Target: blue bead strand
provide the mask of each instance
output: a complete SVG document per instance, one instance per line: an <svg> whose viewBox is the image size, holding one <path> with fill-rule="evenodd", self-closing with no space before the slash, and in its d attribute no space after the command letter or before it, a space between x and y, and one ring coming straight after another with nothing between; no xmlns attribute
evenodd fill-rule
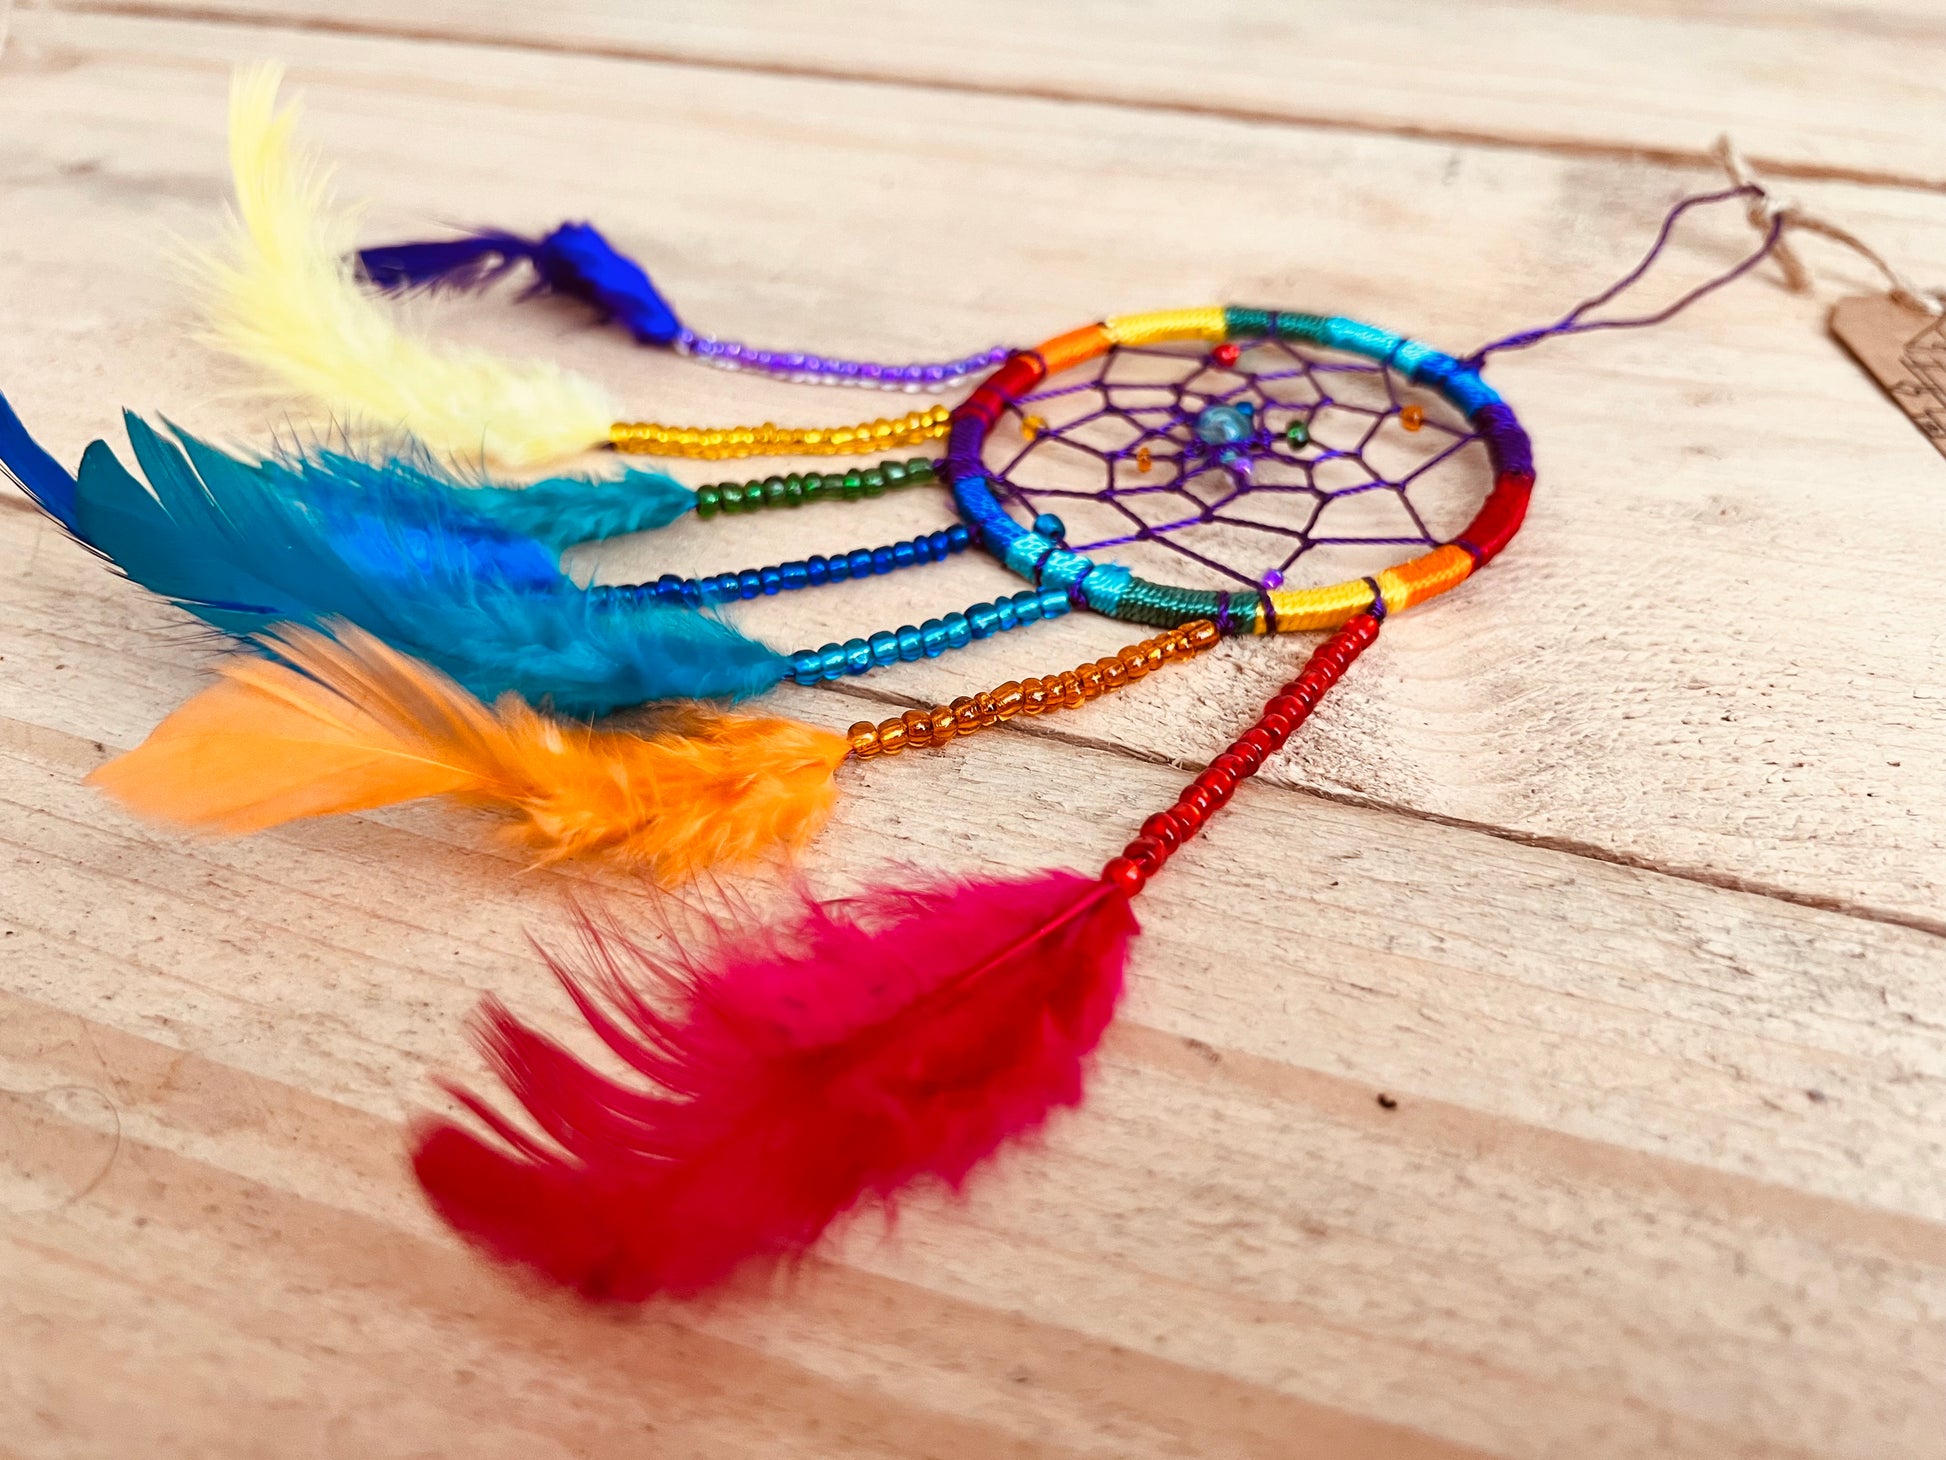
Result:
<svg viewBox="0 0 1946 1460"><path fill-rule="evenodd" d="M820 555L771 566L691 578L666 573L652 583L633 585L597 585L589 590L596 601L651 602L698 608L891 572L900 568L939 561L965 551L973 541L966 526L956 522L949 527L877 549L858 549L828 557Z"/></svg>
<svg viewBox="0 0 1946 1460"><path fill-rule="evenodd" d="M788 656L790 668L784 678L801 685L811 685L901 662L933 657L1015 627L1065 615L1072 607L1066 590L1061 588L1027 590L914 626L826 645L819 649L801 649Z"/></svg>

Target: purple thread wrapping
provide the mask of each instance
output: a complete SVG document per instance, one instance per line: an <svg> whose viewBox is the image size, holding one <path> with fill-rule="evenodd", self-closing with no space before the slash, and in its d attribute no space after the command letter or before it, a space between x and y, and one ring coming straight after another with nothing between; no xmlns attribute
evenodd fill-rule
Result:
<svg viewBox="0 0 1946 1460"><path fill-rule="evenodd" d="M1367 576L1361 580L1371 588L1373 595L1373 602L1365 611L1382 623L1388 611L1383 598L1381 587L1376 576Z"/></svg>
<svg viewBox="0 0 1946 1460"><path fill-rule="evenodd" d="M964 476L981 474L978 446L986 428L980 420L969 415L952 417L944 458L948 469L943 478L949 486Z"/></svg>
<svg viewBox="0 0 1946 1460"><path fill-rule="evenodd" d="M1266 623L1266 631L1273 636L1281 631L1275 605L1268 590L1259 590L1258 597Z"/></svg>
<svg viewBox="0 0 1946 1460"><path fill-rule="evenodd" d="M1519 425L1510 407L1498 402L1482 407L1474 413L1471 423L1486 445L1496 473L1513 472L1530 476L1534 475L1531 441L1527 434Z"/></svg>

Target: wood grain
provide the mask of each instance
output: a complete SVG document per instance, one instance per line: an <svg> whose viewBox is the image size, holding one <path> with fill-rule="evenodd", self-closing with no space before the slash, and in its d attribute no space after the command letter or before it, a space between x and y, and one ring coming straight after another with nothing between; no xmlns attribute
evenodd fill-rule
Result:
<svg viewBox="0 0 1946 1460"><path fill-rule="evenodd" d="M802 6L779 0L683 0L646 7L631 0L574 0L538 7L511 0L448 0L405 8L377 0L60 0L61 7L97 13L193 16L425 40L447 39L728 70L866 80L938 98L950 107L995 94L1552 150L1583 155L1701 161L1719 132L1733 133L1751 156L1780 173L1946 189L1934 125L1946 112L1946 19L1930 0L1874 0L1857 4L1720 0L1681 4L1341 0L1279 8L1228 0L1182 5L1163 0L1096 0L1052 6L1017 0L961 8L927 2Z"/></svg>
<svg viewBox="0 0 1946 1460"><path fill-rule="evenodd" d="M1937 926L1946 872L1946 767L1937 749L1935 674L1914 675L1946 632L1946 590L1925 569L1938 517L1938 462L1821 329L1820 306L1758 283L1655 335L1580 341L1495 362L1495 378L1536 432L1544 483L1522 545L1477 586L1397 625L1391 655L1345 691L1346 719L1325 721L1268 774L1326 792L1617 858ZM479 215L518 225L585 211L647 240L674 297L722 331L890 353L952 351L995 337L1039 339L1095 314L1215 296L1344 309L1463 349L1623 271L1687 177L1371 138L1335 139L1212 121L1077 110L1060 136L1045 131L1047 106L1001 98L952 118L917 115L886 91L759 76L730 100L712 75L654 67L653 102L619 85L636 66L453 48L436 99L417 81L438 49L313 38L306 50L345 59L308 77L318 133L390 219ZM65 330L106 318L108 288L132 293L118 320L161 312L165 355L81 353L90 388L53 361L15 392L19 407L70 455L103 427L103 398L253 434L288 417L221 401L175 282L120 266L157 229L207 237L221 191L220 76L230 57L264 52L263 32L164 22L89 57L54 42L8 87L37 177L71 178L89 213L42 229L47 248L7 279L87 301ZM1102 734L1150 754L1208 755L1286 673L1288 658L1247 645L1100 711ZM575 329L572 313L466 310L467 336L556 354L615 380L667 418L701 420L724 409L721 379ZM921 605L902 581L760 605L748 622L790 647L975 601L1006 580L992 566L963 559L932 573ZM957 694L969 674L996 681L1070 656L1027 633L958 659L899 670L877 686L915 698ZM1815 198L1893 246L1946 236L1946 200L1835 185ZM1309 246L1281 227L1211 234L1204 216L1236 217L1268 173L1287 176L1321 226ZM697 524L658 538L632 558L724 567L720 529ZM802 519L737 522L732 553L768 562L809 530ZM1724 218L1682 262L1693 279L1748 243L1740 219ZM900 184L899 224L888 219L876 185L838 193L814 179L831 150L857 178ZM605 124L642 139L627 158L593 159L565 147L573 131ZM787 419L808 409L800 391L739 385L738 410ZM546 195L497 161L503 147L558 149ZM171 100L169 125L122 119L110 100L132 89ZM942 521L936 499L907 498L873 519L888 531ZM1065 632L1086 654L1126 641L1121 627L1096 620ZM1145 217L1145 196L1194 185L1202 207ZM61 19L56 37L130 36L128 22ZM849 545L855 530L842 512L818 522L818 547ZM1104 278L1102 229L1137 217ZM1853 629L1892 581L1901 612ZM1045 220L1024 240L1005 224L1011 208ZM953 147L961 183L922 161ZM1611 219L1600 231L1558 228L1574 216ZM807 244L841 237L852 258ZM1824 254L1834 280L1863 278ZM1141 152L1141 171L1103 171Z"/></svg>
<svg viewBox="0 0 1946 1460"><path fill-rule="evenodd" d="M562 936L565 891L633 910L639 893L586 868L536 875L482 846L481 822L431 805L298 826L242 843L194 843L128 822L77 782L201 683L208 655L175 615L115 580L27 511L0 514L0 1408L9 1445L37 1456L1155 1455L1928 1457L1946 1420L1946 1012L1939 894L1946 870L1937 650L1946 637L1937 459L1818 330L1818 306L1757 283L1670 327L1495 362L1546 453L1536 519L1502 565L1450 601L1400 619L1296 745L1148 893L1133 988L1084 1108L993 1166L961 1201L923 1192L891 1231L864 1215L790 1279L749 1281L706 1303L605 1313L532 1291L461 1251L421 1207L401 1166L399 1124L443 1070L477 1074L463 1022L484 991L573 1036L522 935ZM526 225L587 213L647 253L685 311L723 332L897 355L1037 337L1103 312L1220 297L1341 307L1461 346L1534 319L1620 271L1670 198L1704 174L1574 156L973 91L934 111L897 86L765 72L756 53L712 67L171 18L27 12L0 67L0 387L68 459L126 403L248 442L278 420L200 350L159 243L210 238L222 199L222 90L236 59L290 53L318 136L384 232L449 217ZM844 807L804 870L835 891L899 862L953 868L1098 862L1284 673L1296 649L1245 643L1074 716L848 772ZM816 413L831 401L685 368L581 331L572 312L475 304L441 308L440 329L601 373L675 419ZM1116 624L1077 620L780 705L827 724L1079 658L1127 638ZM987 596L1006 581L989 563L957 560L925 580L752 606L751 627L789 644ZM588 566L727 565L852 543L857 516L805 514L638 539ZM1826 182L1804 191L1894 249L1938 251L1946 201L1914 190ZM936 498L875 505L871 533L943 521ZM1698 274L1748 242L1730 218L1685 256ZM1270 174L1303 206L1252 212ZM1172 33L1152 17L1121 40L1161 47ZM1858 283L1841 259L1817 257L1834 290ZM1638 38L1687 22L1636 14Z"/></svg>

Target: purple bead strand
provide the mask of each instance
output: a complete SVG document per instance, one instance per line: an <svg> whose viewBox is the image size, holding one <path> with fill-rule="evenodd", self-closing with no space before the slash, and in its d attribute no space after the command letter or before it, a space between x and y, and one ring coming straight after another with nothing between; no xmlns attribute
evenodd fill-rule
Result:
<svg viewBox="0 0 1946 1460"><path fill-rule="evenodd" d="M852 386L911 392L934 391L988 372L1007 357L1010 350L1000 346L956 360L932 364L894 364L836 359L810 353L772 351L681 330L673 342L674 348L718 367L733 370L748 370L793 382Z"/></svg>

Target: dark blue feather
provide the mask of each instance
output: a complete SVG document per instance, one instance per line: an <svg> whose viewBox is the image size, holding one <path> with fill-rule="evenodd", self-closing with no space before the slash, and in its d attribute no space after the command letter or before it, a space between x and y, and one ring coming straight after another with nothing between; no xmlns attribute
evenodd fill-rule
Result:
<svg viewBox="0 0 1946 1460"><path fill-rule="evenodd" d="M382 289L442 288L475 289L492 282L524 260L532 265L536 275L536 290L580 299L623 325L642 344L669 345L683 332L681 322L640 264L615 248L596 228L586 222L565 222L539 241L486 229L458 239L379 246L360 251L358 261L367 279Z"/></svg>
<svg viewBox="0 0 1946 1460"><path fill-rule="evenodd" d="M618 251L590 223L563 223L543 240L533 262L547 289L580 298L622 323L639 342L664 346L675 340L683 326L639 263Z"/></svg>
<svg viewBox="0 0 1946 1460"><path fill-rule="evenodd" d="M76 480L31 437L4 397L0 397L0 466L47 514L72 531L74 523Z"/></svg>
<svg viewBox="0 0 1946 1460"><path fill-rule="evenodd" d="M448 288L466 290L484 286L524 261L530 261L539 244L515 235L490 230L458 238L374 247L359 251L358 262L368 281L383 291Z"/></svg>
<svg viewBox="0 0 1946 1460"><path fill-rule="evenodd" d="M150 485L145 488L99 440L85 453L65 526L129 577L228 633L247 637L283 620L315 625L343 618L443 670L484 699L509 691L572 715L595 716L624 706L669 698L740 698L767 690L783 676L787 662L775 652L692 610L579 587L564 576L541 545L500 530L453 499L383 475L350 479L333 475L323 459L307 462L296 491L290 466L241 463L178 429L171 441L131 415L127 420L131 444ZM0 433L0 460L23 482L31 476L48 492L46 457L22 431Z"/></svg>

